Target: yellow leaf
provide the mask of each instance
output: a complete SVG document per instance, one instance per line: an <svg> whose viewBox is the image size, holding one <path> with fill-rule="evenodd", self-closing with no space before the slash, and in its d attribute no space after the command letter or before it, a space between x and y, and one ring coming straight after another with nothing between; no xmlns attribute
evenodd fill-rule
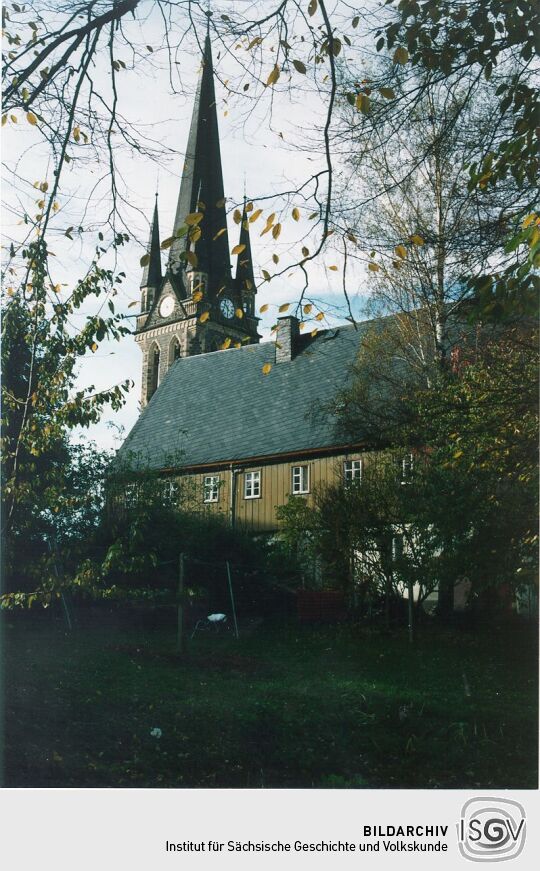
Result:
<svg viewBox="0 0 540 871"><path fill-rule="evenodd" d="M405 247L405 246L401 245L396 246L394 250L395 250L396 255L402 259L405 259L407 256L407 251Z"/></svg>
<svg viewBox="0 0 540 871"><path fill-rule="evenodd" d="M262 372L265 376L266 375L271 371L272 367L273 366L269 363L265 363L262 368Z"/></svg>
<svg viewBox="0 0 540 871"><path fill-rule="evenodd" d="M199 226L195 226L190 230L189 235L189 240L193 242L196 242L201 238L202 232L201 228Z"/></svg>
<svg viewBox="0 0 540 871"><path fill-rule="evenodd" d="M204 311L200 316L199 321L200 323L204 323L209 319L210 313L209 311Z"/></svg>
<svg viewBox="0 0 540 871"><path fill-rule="evenodd" d="M370 110L370 100L368 96L364 94L359 93L356 98L356 108L364 114L367 114Z"/></svg>
<svg viewBox="0 0 540 871"><path fill-rule="evenodd" d="M262 213L262 209L258 209L253 212L253 213L249 218L249 223L251 223L257 220L258 218Z"/></svg>
<svg viewBox="0 0 540 871"><path fill-rule="evenodd" d="M235 342L233 347L237 349L242 347L242 343L240 342Z"/></svg>
<svg viewBox="0 0 540 871"><path fill-rule="evenodd" d="M268 304L265 304L261 306L259 311L260 311L261 314L265 313L268 310L269 306Z"/></svg>
<svg viewBox="0 0 540 871"><path fill-rule="evenodd" d="M380 270L380 266L378 264L374 263L369 263L368 268L369 270L373 272L377 272Z"/></svg>
<svg viewBox="0 0 540 871"><path fill-rule="evenodd" d="M420 235L416 234L415 234L411 236L411 241L416 245L420 246L424 245L424 240Z"/></svg>
<svg viewBox="0 0 540 871"><path fill-rule="evenodd" d="M315 329L311 331L310 335L312 336L310 337L315 337L317 335L318 331L318 330L316 327Z"/></svg>
<svg viewBox="0 0 540 871"><path fill-rule="evenodd" d="M58 211L59 207L59 203L56 201L54 201L52 207L54 212Z"/></svg>
<svg viewBox="0 0 540 871"><path fill-rule="evenodd" d="M313 16L316 12L318 7L318 0L310 0L308 7L308 12L309 16Z"/></svg>
<svg viewBox="0 0 540 871"><path fill-rule="evenodd" d="M357 242L357 240L353 233L348 232L347 235L347 239L350 241L354 244L358 243Z"/></svg>
<svg viewBox="0 0 540 871"><path fill-rule="evenodd" d="M278 80L280 76L280 67L276 64L269 75L266 82L266 86L271 86L275 84Z"/></svg>
<svg viewBox="0 0 540 871"><path fill-rule="evenodd" d="M403 65L407 63L409 58L409 54L407 50L403 47L398 47L395 52L393 58L393 62L397 64Z"/></svg>
<svg viewBox="0 0 540 871"><path fill-rule="evenodd" d="M320 321L322 321L324 318L324 314L323 312L319 312L315 317L315 320Z"/></svg>
<svg viewBox="0 0 540 871"><path fill-rule="evenodd" d="M18 120L16 115L12 114L10 116L11 121L15 124L18 123Z"/></svg>
<svg viewBox="0 0 540 871"><path fill-rule="evenodd" d="M3 115L2 118L1 123L3 127L7 122L8 118L8 116L7 115Z"/></svg>
<svg viewBox="0 0 540 871"><path fill-rule="evenodd" d="M49 187L47 182L42 182L41 184L40 182L39 188L41 191L45 193L48 189L48 187Z"/></svg>
<svg viewBox="0 0 540 871"><path fill-rule="evenodd" d="M198 264L198 260L197 256L194 252L188 251L186 252L185 253L185 257L187 261L192 267L195 270Z"/></svg>
<svg viewBox="0 0 540 871"><path fill-rule="evenodd" d="M299 322L299 330L302 331L305 327L306 325L304 321L300 321L302 322Z"/></svg>
<svg viewBox="0 0 540 871"><path fill-rule="evenodd" d="M92 353L95 353L96 350L97 352L98 346L95 342L91 345L90 351L91 349Z"/></svg>
<svg viewBox="0 0 540 871"><path fill-rule="evenodd" d="M214 235L213 240L213 241L217 240L220 236L226 232L226 228L222 228Z"/></svg>
<svg viewBox="0 0 540 871"><path fill-rule="evenodd" d="M273 262L276 264L280 263L279 262L279 257L277 254L273 254L272 257Z"/></svg>
<svg viewBox="0 0 540 871"><path fill-rule="evenodd" d="M391 88L385 87L383 87L379 89L380 93L384 98L389 99L394 99L395 97L395 91Z"/></svg>
<svg viewBox="0 0 540 871"><path fill-rule="evenodd" d="M308 257L309 255L309 250L306 246L302 247L302 254L304 257Z"/></svg>
<svg viewBox="0 0 540 871"><path fill-rule="evenodd" d="M147 253L140 258L140 267L144 267L149 264L150 260L150 255Z"/></svg>
<svg viewBox="0 0 540 871"><path fill-rule="evenodd" d="M233 219L236 224L240 224L242 217L241 212L237 209L236 209L233 214Z"/></svg>
<svg viewBox="0 0 540 871"><path fill-rule="evenodd" d="M233 256L241 254L244 250L245 250L246 246L245 244L238 244L232 249L231 253Z"/></svg>
<svg viewBox="0 0 540 871"><path fill-rule="evenodd" d="M270 281L271 280L271 276L267 271L263 269L262 272L262 274L264 278L266 281Z"/></svg>
<svg viewBox="0 0 540 871"><path fill-rule="evenodd" d="M229 348L231 344L231 338L229 337L227 337L222 344L221 347L222 350L225 350Z"/></svg>
<svg viewBox="0 0 540 871"><path fill-rule="evenodd" d="M33 126L37 124L37 117L32 112L28 112L26 116L26 118L29 124L33 125Z"/></svg>
<svg viewBox="0 0 540 871"><path fill-rule="evenodd" d="M523 228L526 229L535 221L536 217L536 212L535 214L534 212L530 214L523 220L522 225Z"/></svg>
<svg viewBox="0 0 540 871"><path fill-rule="evenodd" d="M168 237L161 243L160 248L163 250L170 248L174 241L174 237Z"/></svg>
<svg viewBox="0 0 540 871"><path fill-rule="evenodd" d="M199 302L202 299L204 294L201 290L197 290L192 294L192 298L195 303Z"/></svg>
<svg viewBox="0 0 540 871"><path fill-rule="evenodd" d="M267 227L271 227L273 225L275 218L275 213L271 213L267 218Z"/></svg>
<svg viewBox="0 0 540 871"><path fill-rule="evenodd" d="M73 138L77 143L80 139L80 128L76 125L73 129Z"/></svg>
<svg viewBox="0 0 540 871"><path fill-rule="evenodd" d="M338 267L336 265L332 265L328 267L329 270L334 271L338 271Z"/></svg>
<svg viewBox="0 0 540 871"><path fill-rule="evenodd" d="M262 38L260 37L254 37L248 45L246 50L250 50L254 47L262 43Z"/></svg>
<svg viewBox="0 0 540 871"><path fill-rule="evenodd" d="M278 238L281 232L281 225L282 224L278 223L273 227L272 231L272 235L274 239Z"/></svg>
<svg viewBox="0 0 540 871"><path fill-rule="evenodd" d="M280 305L278 309L279 313L282 313L288 310L290 306L290 304L286 303L288 304L284 304Z"/></svg>
<svg viewBox="0 0 540 871"><path fill-rule="evenodd" d="M300 218L300 213L297 207L294 207L292 211L292 216L295 221L298 221Z"/></svg>
<svg viewBox="0 0 540 871"><path fill-rule="evenodd" d="M303 313L307 315L311 312L313 307L312 304L305 304L303 308Z"/></svg>
<svg viewBox="0 0 540 871"><path fill-rule="evenodd" d="M194 226L198 225L205 215L201 212L195 212L187 215L183 222L189 226Z"/></svg>
<svg viewBox="0 0 540 871"><path fill-rule="evenodd" d="M245 206L245 211L248 213L252 211L253 209L253 204L252 202L248 202Z"/></svg>
<svg viewBox="0 0 540 871"><path fill-rule="evenodd" d="M241 308L237 308L235 311L235 316L240 319L243 318L244 314L243 309Z"/></svg>

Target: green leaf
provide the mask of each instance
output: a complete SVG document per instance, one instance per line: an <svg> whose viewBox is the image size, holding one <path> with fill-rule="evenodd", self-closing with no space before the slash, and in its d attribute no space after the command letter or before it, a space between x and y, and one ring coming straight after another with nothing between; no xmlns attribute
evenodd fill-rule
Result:
<svg viewBox="0 0 540 871"><path fill-rule="evenodd" d="M408 62L409 58L409 54L406 48L400 46L395 50L393 57L393 62L396 64L404 65Z"/></svg>

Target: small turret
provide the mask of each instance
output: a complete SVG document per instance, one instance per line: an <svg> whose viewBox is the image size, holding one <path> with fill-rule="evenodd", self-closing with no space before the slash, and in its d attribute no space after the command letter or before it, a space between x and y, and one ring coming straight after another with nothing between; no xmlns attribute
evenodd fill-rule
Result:
<svg viewBox="0 0 540 871"><path fill-rule="evenodd" d="M145 313L149 311L152 305L156 292L161 285L162 277L158 210L157 193L156 194L156 199L144 267L141 282L141 313Z"/></svg>
<svg viewBox="0 0 540 871"><path fill-rule="evenodd" d="M246 308L246 313L254 317L254 297L256 290L250 239L249 224L249 214L246 208L246 201L244 198L244 202L239 241L239 245L243 247L237 257L235 280L235 287L242 295L242 299Z"/></svg>

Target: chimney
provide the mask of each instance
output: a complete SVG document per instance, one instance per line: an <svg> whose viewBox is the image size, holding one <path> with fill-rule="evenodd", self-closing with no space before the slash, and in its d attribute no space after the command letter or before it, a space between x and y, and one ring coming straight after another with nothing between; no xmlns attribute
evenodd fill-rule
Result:
<svg viewBox="0 0 540 871"><path fill-rule="evenodd" d="M276 342L276 364L285 362L289 362L294 358L299 331L299 322L297 318L292 316L278 318L278 326Z"/></svg>

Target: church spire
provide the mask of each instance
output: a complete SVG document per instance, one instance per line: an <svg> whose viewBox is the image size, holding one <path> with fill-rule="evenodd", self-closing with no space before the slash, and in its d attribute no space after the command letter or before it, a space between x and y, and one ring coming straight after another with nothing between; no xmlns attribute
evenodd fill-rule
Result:
<svg viewBox="0 0 540 871"><path fill-rule="evenodd" d="M255 282L249 230L249 218L246 206L246 200L244 196L244 202L239 241L239 245L243 247L237 258L235 280L235 284L238 290L255 292Z"/></svg>
<svg viewBox="0 0 540 871"><path fill-rule="evenodd" d="M150 287L154 289L159 288L162 278L159 225L158 210L158 196L156 192L155 203L152 222L147 250L147 260L143 269L143 273L141 281L141 288Z"/></svg>
<svg viewBox="0 0 540 871"><path fill-rule="evenodd" d="M231 272L219 138L210 36L207 31L204 48L201 71L197 87L173 231L175 239L170 249L168 271L182 297L187 295L185 272L186 262L181 255L187 251L194 251L197 261L195 269L208 275L208 296L215 296L223 286L230 286ZM186 216L195 213L202 213L203 217L197 225L196 234L201 231L199 238L191 241L186 235L176 239L176 234L184 224Z"/></svg>

